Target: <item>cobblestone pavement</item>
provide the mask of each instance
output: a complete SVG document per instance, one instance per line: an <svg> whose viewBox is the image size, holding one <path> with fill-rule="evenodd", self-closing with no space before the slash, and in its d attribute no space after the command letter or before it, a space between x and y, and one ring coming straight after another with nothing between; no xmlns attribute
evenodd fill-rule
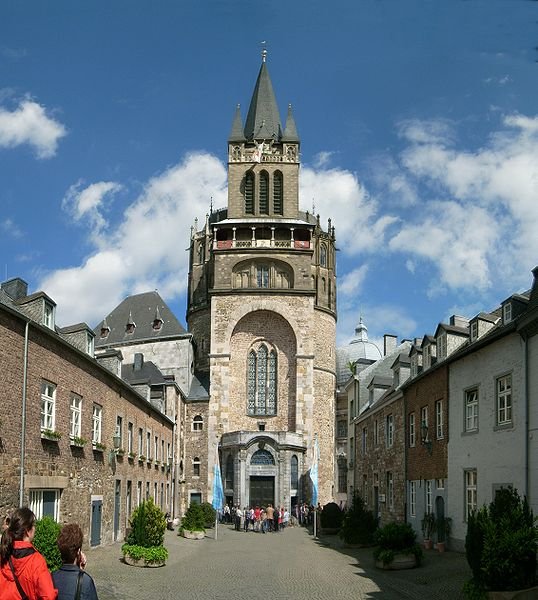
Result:
<svg viewBox="0 0 538 600"><path fill-rule="evenodd" d="M166 532L165 544L170 554L166 566L158 568L139 568L126 565L121 561L120 544L89 550L88 555L88 572L94 577L100 600L124 599L239 600L325 600L334 598L339 600L430 599L456 600L460 598L463 583L470 576L464 555L450 552L441 555L434 551L427 551L422 568L395 572L380 571L374 567L371 549L345 549L336 536L326 536L317 540L304 528L291 528L276 534L234 532L228 525L220 525L217 540L212 539L214 533L211 529L203 541L181 539L175 532Z"/></svg>

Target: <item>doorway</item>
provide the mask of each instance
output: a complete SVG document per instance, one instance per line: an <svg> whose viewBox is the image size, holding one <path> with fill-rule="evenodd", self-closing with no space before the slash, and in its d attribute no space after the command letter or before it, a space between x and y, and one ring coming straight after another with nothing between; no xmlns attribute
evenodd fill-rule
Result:
<svg viewBox="0 0 538 600"><path fill-rule="evenodd" d="M91 507L91 523L90 546L98 546L101 541L101 529L102 507L102 500L92 500Z"/></svg>
<svg viewBox="0 0 538 600"><path fill-rule="evenodd" d="M275 481L274 476L250 476L250 506L252 507L256 506L265 507L269 504L275 505L274 493Z"/></svg>

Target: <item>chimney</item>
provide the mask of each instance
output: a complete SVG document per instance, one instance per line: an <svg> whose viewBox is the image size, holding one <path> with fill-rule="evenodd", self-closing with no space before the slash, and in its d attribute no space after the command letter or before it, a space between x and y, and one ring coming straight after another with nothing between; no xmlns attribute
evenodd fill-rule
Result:
<svg viewBox="0 0 538 600"><path fill-rule="evenodd" d="M395 335L390 334L386 334L383 336L384 342L384 356L386 356L391 353L396 349L397 345L397 336Z"/></svg>
<svg viewBox="0 0 538 600"><path fill-rule="evenodd" d="M452 315L450 318L449 324L456 327L467 328L468 328L469 324L469 320L465 317L456 315Z"/></svg>
<svg viewBox="0 0 538 600"><path fill-rule="evenodd" d="M144 358L142 353L135 353L134 356L133 371L138 371L142 370L143 365L144 361Z"/></svg>
<svg viewBox="0 0 538 600"><path fill-rule="evenodd" d="M2 283L1 284L1 288L9 295L12 300L18 300L27 296L28 294L28 285L25 281L20 278L14 278Z"/></svg>

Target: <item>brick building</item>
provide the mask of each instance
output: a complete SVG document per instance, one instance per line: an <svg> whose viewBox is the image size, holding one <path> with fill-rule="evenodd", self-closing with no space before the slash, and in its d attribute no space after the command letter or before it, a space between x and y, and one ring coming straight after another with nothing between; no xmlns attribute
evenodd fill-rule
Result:
<svg viewBox="0 0 538 600"><path fill-rule="evenodd" d="M87 541L93 545L123 539L131 511L141 500L151 496L163 510L170 510L173 496L173 483L168 457L174 453L174 422L109 368L121 358L110 354L104 358L106 367L93 357L94 334L86 324L63 328L55 327L55 302L43 292L27 295L27 284L18 278L2 283L0 290L0 358L3 393L3 413L0 426L0 510L4 511L28 503L38 517L50 515L60 522L76 522L81 525Z"/></svg>

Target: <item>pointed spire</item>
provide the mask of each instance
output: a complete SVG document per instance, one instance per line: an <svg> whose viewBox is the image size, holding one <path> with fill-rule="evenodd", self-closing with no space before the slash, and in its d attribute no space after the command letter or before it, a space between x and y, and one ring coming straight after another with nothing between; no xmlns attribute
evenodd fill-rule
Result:
<svg viewBox="0 0 538 600"><path fill-rule="evenodd" d="M255 140L268 140L272 139L280 141L282 136L282 131L278 109L272 85L265 61L266 53L262 57L262 63L255 86L248 113L245 125L244 134L245 138L250 141Z"/></svg>
<svg viewBox="0 0 538 600"><path fill-rule="evenodd" d="M294 118L292 112L292 106L293 105L289 104L285 128L283 135L283 141L290 142L299 142L299 138Z"/></svg>
<svg viewBox="0 0 538 600"><path fill-rule="evenodd" d="M361 314L360 318L359 323L355 329L356 336L356 341L360 341L367 342L368 340L368 331L366 326L364 323Z"/></svg>
<svg viewBox="0 0 538 600"><path fill-rule="evenodd" d="M244 136L243 126L240 108L240 104L237 104L235 112L231 130L228 140L230 142L241 142L245 140L245 134Z"/></svg>

